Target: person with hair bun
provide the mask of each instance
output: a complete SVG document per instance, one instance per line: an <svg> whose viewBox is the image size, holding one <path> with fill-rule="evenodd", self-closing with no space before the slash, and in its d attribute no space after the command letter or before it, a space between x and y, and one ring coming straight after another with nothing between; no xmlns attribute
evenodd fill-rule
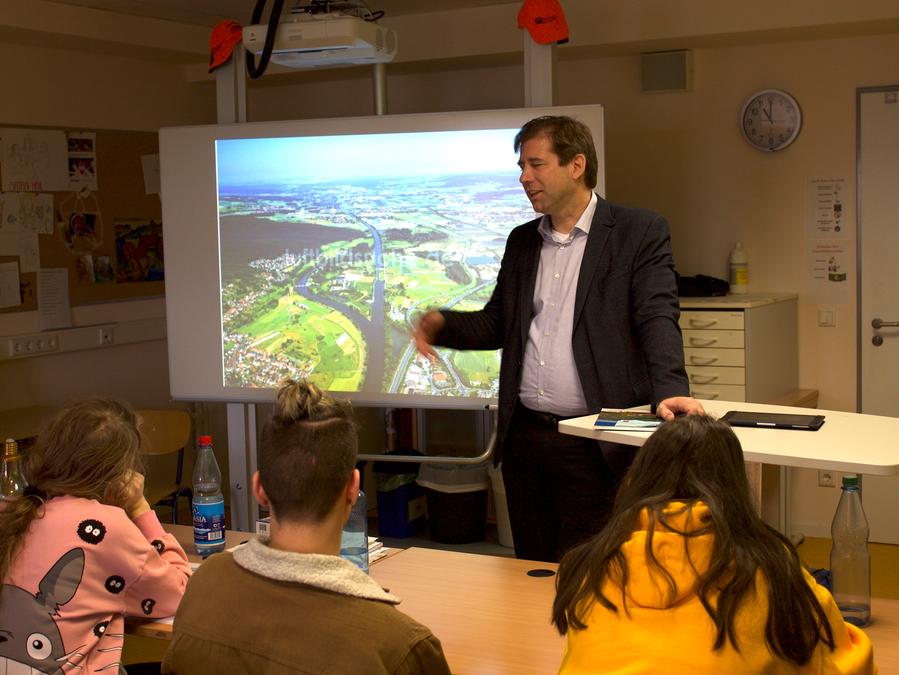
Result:
<svg viewBox="0 0 899 675"><path fill-rule="evenodd" d="M739 441L728 425L705 415L681 417L663 424L643 445L622 482L609 523L598 535L568 552L560 564L552 619L559 632L568 638L560 673L566 675L590 673L668 673L672 674L787 673L869 674L875 672L871 640L859 628L844 622L832 595L805 570L791 541L762 521L753 505Z"/></svg>
<svg viewBox="0 0 899 675"><path fill-rule="evenodd" d="M173 536L165 532L144 496L138 421L130 406L112 399L93 398L68 405L54 418L25 457L23 471L29 484L21 498L3 503L0 520L0 672L119 673L121 668L125 615L151 619L174 615L191 573L185 553Z"/></svg>
<svg viewBox="0 0 899 675"><path fill-rule="evenodd" d="M194 575L175 618L173 640L163 661L163 672L195 675L241 673L380 673L441 675L450 673L439 641L428 629L396 609L399 599L385 590L353 564L339 557L341 531L358 496L360 477L356 468L357 434L350 402L336 399L305 380L286 379L278 390L274 413L263 427L259 444L258 469L251 482L256 500L271 511L270 538L256 538L231 553L217 554L204 563Z"/></svg>

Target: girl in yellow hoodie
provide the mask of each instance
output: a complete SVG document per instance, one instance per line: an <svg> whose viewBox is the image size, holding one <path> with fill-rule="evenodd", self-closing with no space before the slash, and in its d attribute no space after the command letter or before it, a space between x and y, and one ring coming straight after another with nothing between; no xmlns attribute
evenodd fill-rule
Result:
<svg viewBox="0 0 899 675"><path fill-rule="evenodd" d="M686 416L664 424L647 441L637 455L620 488L609 524L595 537L569 552L560 563L552 622L568 639L560 673L664 673L668 674L795 673L859 674L875 672L871 641L860 629L844 622L832 596L805 571L791 542L761 520L752 504L740 443L728 425L706 416Z"/></svg>

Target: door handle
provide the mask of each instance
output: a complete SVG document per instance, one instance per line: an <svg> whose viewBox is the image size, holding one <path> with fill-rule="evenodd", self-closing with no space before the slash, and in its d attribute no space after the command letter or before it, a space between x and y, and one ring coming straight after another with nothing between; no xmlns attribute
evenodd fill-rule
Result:
<svg viewBox="0 0 899 675"><path fill-rule="evenodd" d="M899 327L899 322L893 321L884 321L878 318L874 318L871 322L871 326L875 329L880 329L886 327Z"/></svg>

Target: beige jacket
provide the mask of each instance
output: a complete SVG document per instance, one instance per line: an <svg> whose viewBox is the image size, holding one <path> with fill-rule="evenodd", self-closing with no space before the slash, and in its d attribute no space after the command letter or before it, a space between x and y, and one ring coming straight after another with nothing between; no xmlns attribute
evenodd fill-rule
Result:
<svg viewBox="0 0 899 675"><path fill-rule="evenodd" d="M264 540L254 539L234 552L214 555L193 575L175 618L173 639L163 662L162 672L201 675L298 673L321 674L446 674L450 673L439 641L429 630L395 608L400 599L384 591L374 580L350 563L336 556L291 553L270 548Z"/></svg>

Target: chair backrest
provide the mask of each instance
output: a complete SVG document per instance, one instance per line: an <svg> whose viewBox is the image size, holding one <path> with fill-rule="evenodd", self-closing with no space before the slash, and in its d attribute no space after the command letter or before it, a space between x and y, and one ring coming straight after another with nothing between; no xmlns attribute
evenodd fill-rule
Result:
<svg viewBox="0 0 899 675"><path fill-rule="evenodd" d="M141 440L140 451L149 455L160 455L175 452L185 447L190 440L191 428L191 417L185 410L137 410Z"/></svg>

